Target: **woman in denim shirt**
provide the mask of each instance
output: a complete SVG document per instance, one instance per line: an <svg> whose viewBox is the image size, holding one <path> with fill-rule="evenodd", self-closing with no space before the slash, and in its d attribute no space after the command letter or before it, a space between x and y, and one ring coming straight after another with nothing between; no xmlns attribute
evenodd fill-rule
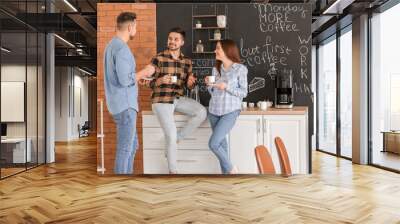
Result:
<svg viewBox="0 0 400 224"><path fill-rule="evenodd" d="M248 90L247 75L248 71L246 67L240 63L239 49L233 40L222 40L217 43L215 52L216 54L216 65L213 69L212 74L215 78L215 83L210 83L207 76L206 81L211 97L209 104L209 111L208 116L212 129L212 134L209 141L209 147L218 158L223 174L234 174L238 172L237 168L233 166L229 158L228 145L226 137L235 124L236 120L240 113L242 100L247 96Z"/></svg>

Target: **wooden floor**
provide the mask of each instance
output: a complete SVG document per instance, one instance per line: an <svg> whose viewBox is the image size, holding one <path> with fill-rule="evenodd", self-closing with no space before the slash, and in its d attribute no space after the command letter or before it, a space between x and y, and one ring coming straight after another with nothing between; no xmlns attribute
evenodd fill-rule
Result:
<svg viewBox="0 0 400 224"><path fill-rule="evenodd" d="M57 145L56 164L40 167L0 181L0 223L153 223L302 223L400 223L400 175L367 166L352 165L349 161L340 159L321 153L315 153L313 162L314 174L287 178L269 176L203 177L98 177L96 171L96 149L95 138L87 138L78 142Z"/></svg>
<svg viewBox="0 0 400 224"><path fill-rule="evenodd" d="M4 177L10 176L17 173L25 171L26 170L25 166L24 168L3 168L5 167L1 168L1 175L2 179Z"/></svg>
<svg viewBox="0 0 400 224"><path fill-rule="evenodd" d="M374 151L373 158L373 163L378 165L386 167L397 170L400 170L400 154L397 154L389 152L383 152L376 150L378 151Z"/></svg>

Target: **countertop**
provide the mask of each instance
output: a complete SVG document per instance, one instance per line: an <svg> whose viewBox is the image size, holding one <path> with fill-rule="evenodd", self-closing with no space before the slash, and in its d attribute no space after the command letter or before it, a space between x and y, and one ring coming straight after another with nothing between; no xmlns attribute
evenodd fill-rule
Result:
<svg viewBox="0 0 400 224"><path fill-rule="evenodd" d="M307 114L308 110L308 107L302 106L296 106L291 109L287 109L269 108L265 111L264 111L259 108L248 108L244 110L242 108L241 115L303 115ZM141 111L142 115L153 115L153 111ZM175 114L179 114L181 113L177 113Z"/></svg>

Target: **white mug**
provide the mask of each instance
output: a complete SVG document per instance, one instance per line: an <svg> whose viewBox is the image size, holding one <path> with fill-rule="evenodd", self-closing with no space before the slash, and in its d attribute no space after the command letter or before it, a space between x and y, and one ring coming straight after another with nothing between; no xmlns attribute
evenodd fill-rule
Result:
<svg viewBox="0 0 400 224"><path fill-rule="evenodd" d="M177 83L177 76L171 76L171 83Z"/></svg>
<svg viewBox="0 0 400 224"><path fill-rule="evenodd" d="M215 76L208 76L208 82L211 84L215 83Z"/></svg>
<svg viewBox="0 0 400 224"><path fill-rule="evenodd" d="M250 102L249 105L250 108L254 108L254 103Z"/></svg>
<svg viewBox="0 0 400 224"><path fill-rule="evenodd" d="M260 108L261 106L261 101L258 101L257 103L257 107Z"/></svg>
<svg viewBox="0 0 400 224"><path fill-rule="evenodd" d="M218 27L222 28L226 27L226 16L224 15L218 15L217 18L217 23Z"/></svg>
<svg viewBox="0 0 400 224"><path fill-rule="evenodd" d="M267 101L262 101L260 104L261 111L262 110L267 110L268 106L268 105Z"/></svg>
<svg viewBox="0 0 400 224"><path fill-rule="evenodd" d="M242 105L242 109L246 109L247 107L247 102L244 102L243 100Z"/></svg>

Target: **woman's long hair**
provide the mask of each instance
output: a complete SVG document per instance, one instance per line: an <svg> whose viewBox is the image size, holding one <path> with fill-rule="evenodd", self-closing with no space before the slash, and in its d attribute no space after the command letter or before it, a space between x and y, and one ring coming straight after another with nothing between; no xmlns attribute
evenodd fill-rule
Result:
<svg viewBox="0 0 400 224"><path fill-rule="evenodd" d="M221 47L225 54L231 61L235 63L241 63L239 50L236 44L233 40L229 39L224 39L226 40L221 40L216 43L220 43ZM219 73L220 75L221 73L221 69L222 61L218 60L216 60L216 67Z"/></svg>

